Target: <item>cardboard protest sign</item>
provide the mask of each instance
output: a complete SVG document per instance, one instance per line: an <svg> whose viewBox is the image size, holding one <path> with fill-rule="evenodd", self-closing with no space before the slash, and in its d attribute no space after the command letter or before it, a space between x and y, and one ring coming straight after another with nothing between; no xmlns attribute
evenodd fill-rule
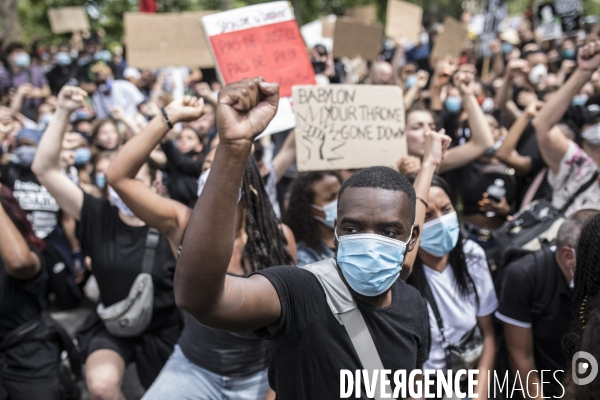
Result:
<svg viewBox="0 0 600 400"><path fill-rule="evenodd" d="M320 19L322 26L322 36L326 38L333 38L334 34L335 27L335 23L337 19L337 15L329 15L325 17L323 17Z"/></svg>
<svg viewBox="0 0 600 400"><path fill-rule="evenodd" d="M276 115L265 129L256 139L269 135L281 132L287 131L295 127L295 117L294 112L292 108L291 101L291 97L284 97L280 98Z"/></svg>
<svg viewBox="0 0 600 400"><path fill-rule="evenodd" d="M568 35L576 35L581 27L581 20L583 13L583 9L581 0L557 0L554 5L554 8L561 20L561 25L562 31Z"/></svg>
<svg viewBox="0 0 600 400"><path fill-rule="evenodd" d="M405 134L405 115L402 90L396 86L374 85L342 85L312 86L294 86L293 91L294 110L296 117L296 158L299 171L347 169L361 168L380 165L393 166L398 159L408 153Z"/></svg>
<svg viewBox="0 0 600 400"><path fill-rule="evenodd" d="M562 37L562 26L560 17L556 11L554 3L542 3L537 6L536 12L537 30L543 41L558 39Z"/></svg>
<svg viewBox="0 0 600 400"><path fill-rule="evenodd" d="M468 30L464 28L460 22L450 17L446 17L444 21L444 30L439 34L432 51L431 58L433 65L439 60L443 59L447 56L454 58L459 57L461 53L465 48Z"/></svg>
<svg viewBox="0 0 600 400"><path fill-rule="evenodd" d="M383 28L379 25L368 25L346 18L337 18L335 26L335 32L333 42L333 57L336 58L346 57L353 58L359 55L364 59L372 61L377 59L381 49L383 33Z"/></svg>
<svg viewBox="0 0 600 400"><path fill-rule="evenodd" d="M369 25L376 22L376 5L365 5L367 6L353 7L345 9L345 15L355 20L364 24Z"/></svg>
<svg viewBox="0 0 600 400"><path fill-rule="evenodd" d="M87 14L83 7L62 7L60 8L52 8L48 9L47 14L52 32L56 34L71 32L89 31L90 27Z"/></svg>
<svg viewBox="0 0 600 400"><path fill-rule="evenodd" d="M217 11L201 11L203 12L169 13L152 14L148 13L126 13L124 17L126 48L128 65L139 68L159 68L173 66L200 67L204 68L213 67L214 63L208 46L204 37L204 33L198 21L201 17Z"/></svg>
<svg viewBox="0 0 600 400"><path fill-rule="evenodd" d="M315 83L314 72L295 18L288 2L280 1L244 7L202 17L202 22L212 50L219 73L224 83L228 83L251 77L262 76L268 81L280 83L280 96L290 96L292 85L311 84Z"/></svg>
<svg viewBox="0 0 600 400"><path fill-rule="evenodd" d="M488 0L486 3L484 24L483 25L483 29L480 38L480 54L484 57L491 57L492 53L489 48L490 42L497 38L499 27L501 23L507 16L507 5L506 0Z"/></svg>
<svg viewBox="0 0 600 400"><path fill-rule="evenodd" d="M387 13L386 28L385 32L388 37L395 39L403 35L414 44L418 44L422 26L422 21L423 9L420 7L414 4L398 0L388 0Z"/></svg>

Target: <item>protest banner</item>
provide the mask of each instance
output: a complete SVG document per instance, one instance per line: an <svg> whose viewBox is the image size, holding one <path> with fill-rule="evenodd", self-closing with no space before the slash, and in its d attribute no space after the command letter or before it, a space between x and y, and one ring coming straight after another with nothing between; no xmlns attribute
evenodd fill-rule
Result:
<svg viewBox="0 0 600 400"><path fill-rule="evenodd" d="M49 20L52 33L57 34L73 32L89 31L90 27L87 14L83 7L63 7L59 8L52 8L48 9L47 14Z"/></svg>
<svg viewBox="0 0 600 400"><path fill-rule="evenodd" d="M198 21L201 17L217 11L200 11L202 12L168 13L153 14L149 13L125 13L124 18L126 48L128 65L138 68L158 68L174 66L199 67L206 68L214 67L214 63L201 26Z"/></svg>
<svg viewBox="0 0 600 400"><path fill-rule="evenodd" d="M583 8L581 0L557 0L554 4L554 8L560 19L562 31L569 36L576 35L581 28L581 20L583 13Z"/></svg>
<svg viewBox="0 0 600 400"><path fill-rule="evenodd" d="M497 38L500 25L507 15L507 5L506 0L487 0L485 8L485 13L483 27L480 37L480 43L479 50L481 55L485 58L491 58L492 53L489 47L491 42Z"/></svg>
<svg viewBox="0 0 600 400"><path fill-rule="evenodd" d="M535 18L537 25L537 31L543 41L560 39L563 33L562 28L561 19L555 8L555 3L551 2L547 3L538 4L536 9Z"/></svg>
<svg viewBox="0 0 600 400"><path fill-rule="evenodd" d="M315 83L314 72L295 18L288 2L279 1L270 3L260 4L235 9L202 17L202 21L219 74L225 84L250 77L263 76L266 81L277 82L280 86L280 95L284 97L291 95L292 85L311 84Z"/></svg>
<svg viewBox="0 0 600 400"><path fill-rule="evenodd" d="M444 30L439 34L432 51L431 55L432 65L435 65L436 61L444 59L447 55L453 58L458 58L464 49L465 48L468 30L464 28L460 22L452 18L447 16L444 21Z"/></svg>
<svg viewBox="0 0 600 400"><path fill-rule="evenodd" d="M418 44L420 41L419 39L422 27L422 21L423 9L420 7L414 4L398 0L388 0L387 13L386 28L385 32L387 36L395 40L402 36L404 36L414 44Z"/></svg>
<svg viewBox="0 0 600 400"><path fill-rule="evenodd" d="M353 58L358 55L367 60L372 61L377 60L381 49L383 33L383 29L381 25L376 24L372 25L366 25L360 22L346 18L337 18L335 26L335 32L333 42L333 57L336 58L346 57Z"/></svg>
<svg viewBox="0 0 600 400"><path fill-rule="evenodd" d="M376 22L376 5L367 5L365 6L353 7L345 9L344 15L351 18L366 25L372 24Z"/></svg>
<svg viewBox="0 0 600 400"><path fill-rule="evenodd" d="M373 85L340 85L322 86L306 85L293 87L294 112L296 116L296 158L299 171L349 169L361 168L380 165L393 166L398 159L408 153L405 134L405 115L402 90L397 86Z"/></svg>

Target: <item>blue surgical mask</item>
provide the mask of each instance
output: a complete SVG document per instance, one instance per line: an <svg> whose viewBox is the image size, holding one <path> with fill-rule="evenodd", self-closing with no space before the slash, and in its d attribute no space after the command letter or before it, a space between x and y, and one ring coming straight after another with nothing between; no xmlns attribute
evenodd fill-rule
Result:
<svg viewBox="0 0 600 400"><path fill-rule="evenodd" d="M81 148L79 148L74 150L74 155L75 157L74 164L78 166L87 164L90 161L91 157L91 150L85 147Z"/></svg>
<svg viewBox="0 0 600 400"><path fill-rule="evenodd" d="M102 172L98 173L96 173L95 178L96 186L103 190L106 185L106 178L104 173Z"/></svg>
<svg viewBox="0 0 600 400"><path fill-rule="evenodd" d="M334 228L334 223L337 217L337 205L338 201L335 200L329 203L328 203L322 207L318 206L314 204L311 204L311 207L315 208L315 209L323 211L325 214L325 219L322 218L315 215L313 217L332 229Z"/></svg>
<svg viewBox="0 0 600 400"><path fill-rule="evenodd" d="M405 82L405 86L407 90L415 86L417 82L417 78L416 75L412 74L408 76Z"/></svg>
<svg viewBox="0 0 600 400"><path fill-rule="evenodd" d="M62 67L67 66L71 64L72 60L71 56L66 52L58 52L55 56L56 64Z"/></svg>
<svg viewBox="0 0 600 400"><path fill-rule="evenodd" d="M377 296L387 291L398 278L404 262L407 244L411 241L412 231L411 227L411 235L408 240L404 242L375 234L354 234L338 237L336 231L335 236L338 241L337 262L347 282L354 291L362 295L372 297Z"/></svg>
<svg viewBox="0 0 600 400"><path fill-rule="evenodd" d="M462 100L460 97L456 96L448 96L445 101L445 106L446 110L452 113L456 113L460 111L462 107Z"/></svg>
<svg viewBox="0 0 600 400"><path fill-rule="evenodd" d="M16 66L21 68L25 68L29 67L31 59L30 58L29 54L25 53L19 53L13 59Z"/></svg>
<svg viewBox="0 0 600 400"><path fill-rule="evenodd" d="M581 106L585 105L589 97L589 96L584 94L582 95L577 95L573 97L572 101L572 105L575 106Z"/></svg>
<svg viewBox="0 0 600 400"><path fill-rule="evenodd" d="M459 225L456 212L452 212L428 222L423 225L423 231L421 238L420 247L428 253L437 257L441 257L451 252L455 247L460 235L460 225Z"/></svg>
<svg viewBox="0 0 600 400"><path fill-rule="evenodd" d="M111 53L107 50L102 50L100 51L99 51L94 54L94 60L97 61L106 61L104 62L110 61L111 57Z"/></svg>
<svg viewBox="0 0 600 400"><path fill-rule="evenodd" d="M506 42L502 42L501 47L502 53L506 54L511 53L514 48L514 46L510 43Z"/></svg>
<svg viewBox="0 0 600 400"><path fill-rule="evenodd" d="M45 113L47 114L43 114L38 117L38 129L43 132L50 123L52 121L53 115L52 113Z"/></svg>
<svg viewBox="0 0 600 400"><path fill-rule="evenodd" d="M27 167L31 166L35 157L36 152L37 148L34 146L24 145L26 146L21 146L14 150L14 154L16 155L18 159L20 164Z"/></svg>
<svg viewBox="0 0 600 400"><path fill-rule="evenodd" d="M575 58L575 50L573 49L565 49L561 51L561 55L563 59L567 59L574 60Z"/></svg>

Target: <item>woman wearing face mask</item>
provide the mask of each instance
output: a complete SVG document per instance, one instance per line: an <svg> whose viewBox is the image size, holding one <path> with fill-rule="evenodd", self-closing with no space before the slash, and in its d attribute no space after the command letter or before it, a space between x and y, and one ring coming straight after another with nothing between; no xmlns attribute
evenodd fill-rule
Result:
<svg viewBox="0 0 600 400"><path fill-rule="evenodd" d="M267 369L269 358L267 346L251 332L232 333L210 329L198 323L189 314L184 314L185 326L177 346L161 373L143 399L148 400L171 398L214 399L226 397L230 399L264 399L269 387L267 380ZM122 148L106 173L109 183L140 218L163 233L170 243L173 254L178 258L178 251L191 214L190 208L179 202L159 196L140 184L135 178L137 171L145 163L154 147L160 142L170 129L168 125L198 119L203 111L203 101L187 96L181 101L172 103L164 109L168 117L168 123L160 116L155 118ZM279 227L257 166L252 156L248 156L242 181L236 215L236 232L235 247L227 273L234 276L247 276L251 273L269 266L293 263L295 256L295 244L293 236L287 227ZM207 153L199 186L200 196L203 189L215 151Z"/></svg>
<svg viewBox="0 0 600 400"><path fill-rule="evenodd" d="M478 382L475 391L481 399L487 399L488 381L488 371L492 370L494 364L495 344L492 316L498 305L493 283L488 268L485 254L481 248L471 240L461 238L460 226L447 183L440 177L434 175L429 193L425 218L416 260L413 265L412 272L407 282L417 288L428 302L429 320L431 335L431 347L428 360L424 363L424 369L441 370L446 371L450 368L447 363L445 350L448 345L456 345L472 330L479 327L484 342L480 358L471 368L479 369ZM432 302L436 305L442 321L437 321ZM443 327L443 335L440 329L440 322Z"/></svg>
<svg viewBox="0 0 600 400"><path fill-rule="evenodd" d="M334 223L337 216L337 200L341 184L341 178L336 172L330 171L322 172L308 172L300 173L291 184L289 195L289 203L283 218L284 223L290 227L298 243L298 266L303 266L334 256Z"/></svg>
<svg viewBox="0 0 600 400"><path fill-rule="evenodd" d="M80 330L79 341L86 358L86 383L93 399L111 399L122 398L120 387L127 364L136 360L141 383L146 388L151 385L173 349L181 330L180 317L175 305L173 290L173 279L175 260L167 238L153 233L145 223L135 216L112 189L108 188L110 200L96 198L85 193L61 171L58 163L61 141L72 112L82 106L87 94L82 89L66 86L60 91L57 111L40 144L40 148L33 165L33 170L55 198L63 211L72 216L79 222L78 235L84 253L91 257L93 268L92 272L98 283L102 307L109 307L128 298L132 286L142 271L149 271L152 291L146 306L151 305L151 314L145 328L138 334L125 333L117 334L109 332L108 325L94 312ZM154 173L146 163L135 177L147 188L153 187Z"/></svg>

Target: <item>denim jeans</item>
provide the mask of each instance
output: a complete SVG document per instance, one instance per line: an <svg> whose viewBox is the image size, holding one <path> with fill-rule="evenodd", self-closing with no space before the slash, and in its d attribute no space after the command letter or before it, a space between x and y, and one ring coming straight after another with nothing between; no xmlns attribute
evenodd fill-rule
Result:
<svg viewBox="0 0 600 400"><path fill-rule="evenodd" d="M187 400L262 400L269 389L267 374L267 369L246 377L229 377L216 374L194 364L185 357L178 344L173 353L155 381L141 400L164 400L168 399Z"/></svg>

